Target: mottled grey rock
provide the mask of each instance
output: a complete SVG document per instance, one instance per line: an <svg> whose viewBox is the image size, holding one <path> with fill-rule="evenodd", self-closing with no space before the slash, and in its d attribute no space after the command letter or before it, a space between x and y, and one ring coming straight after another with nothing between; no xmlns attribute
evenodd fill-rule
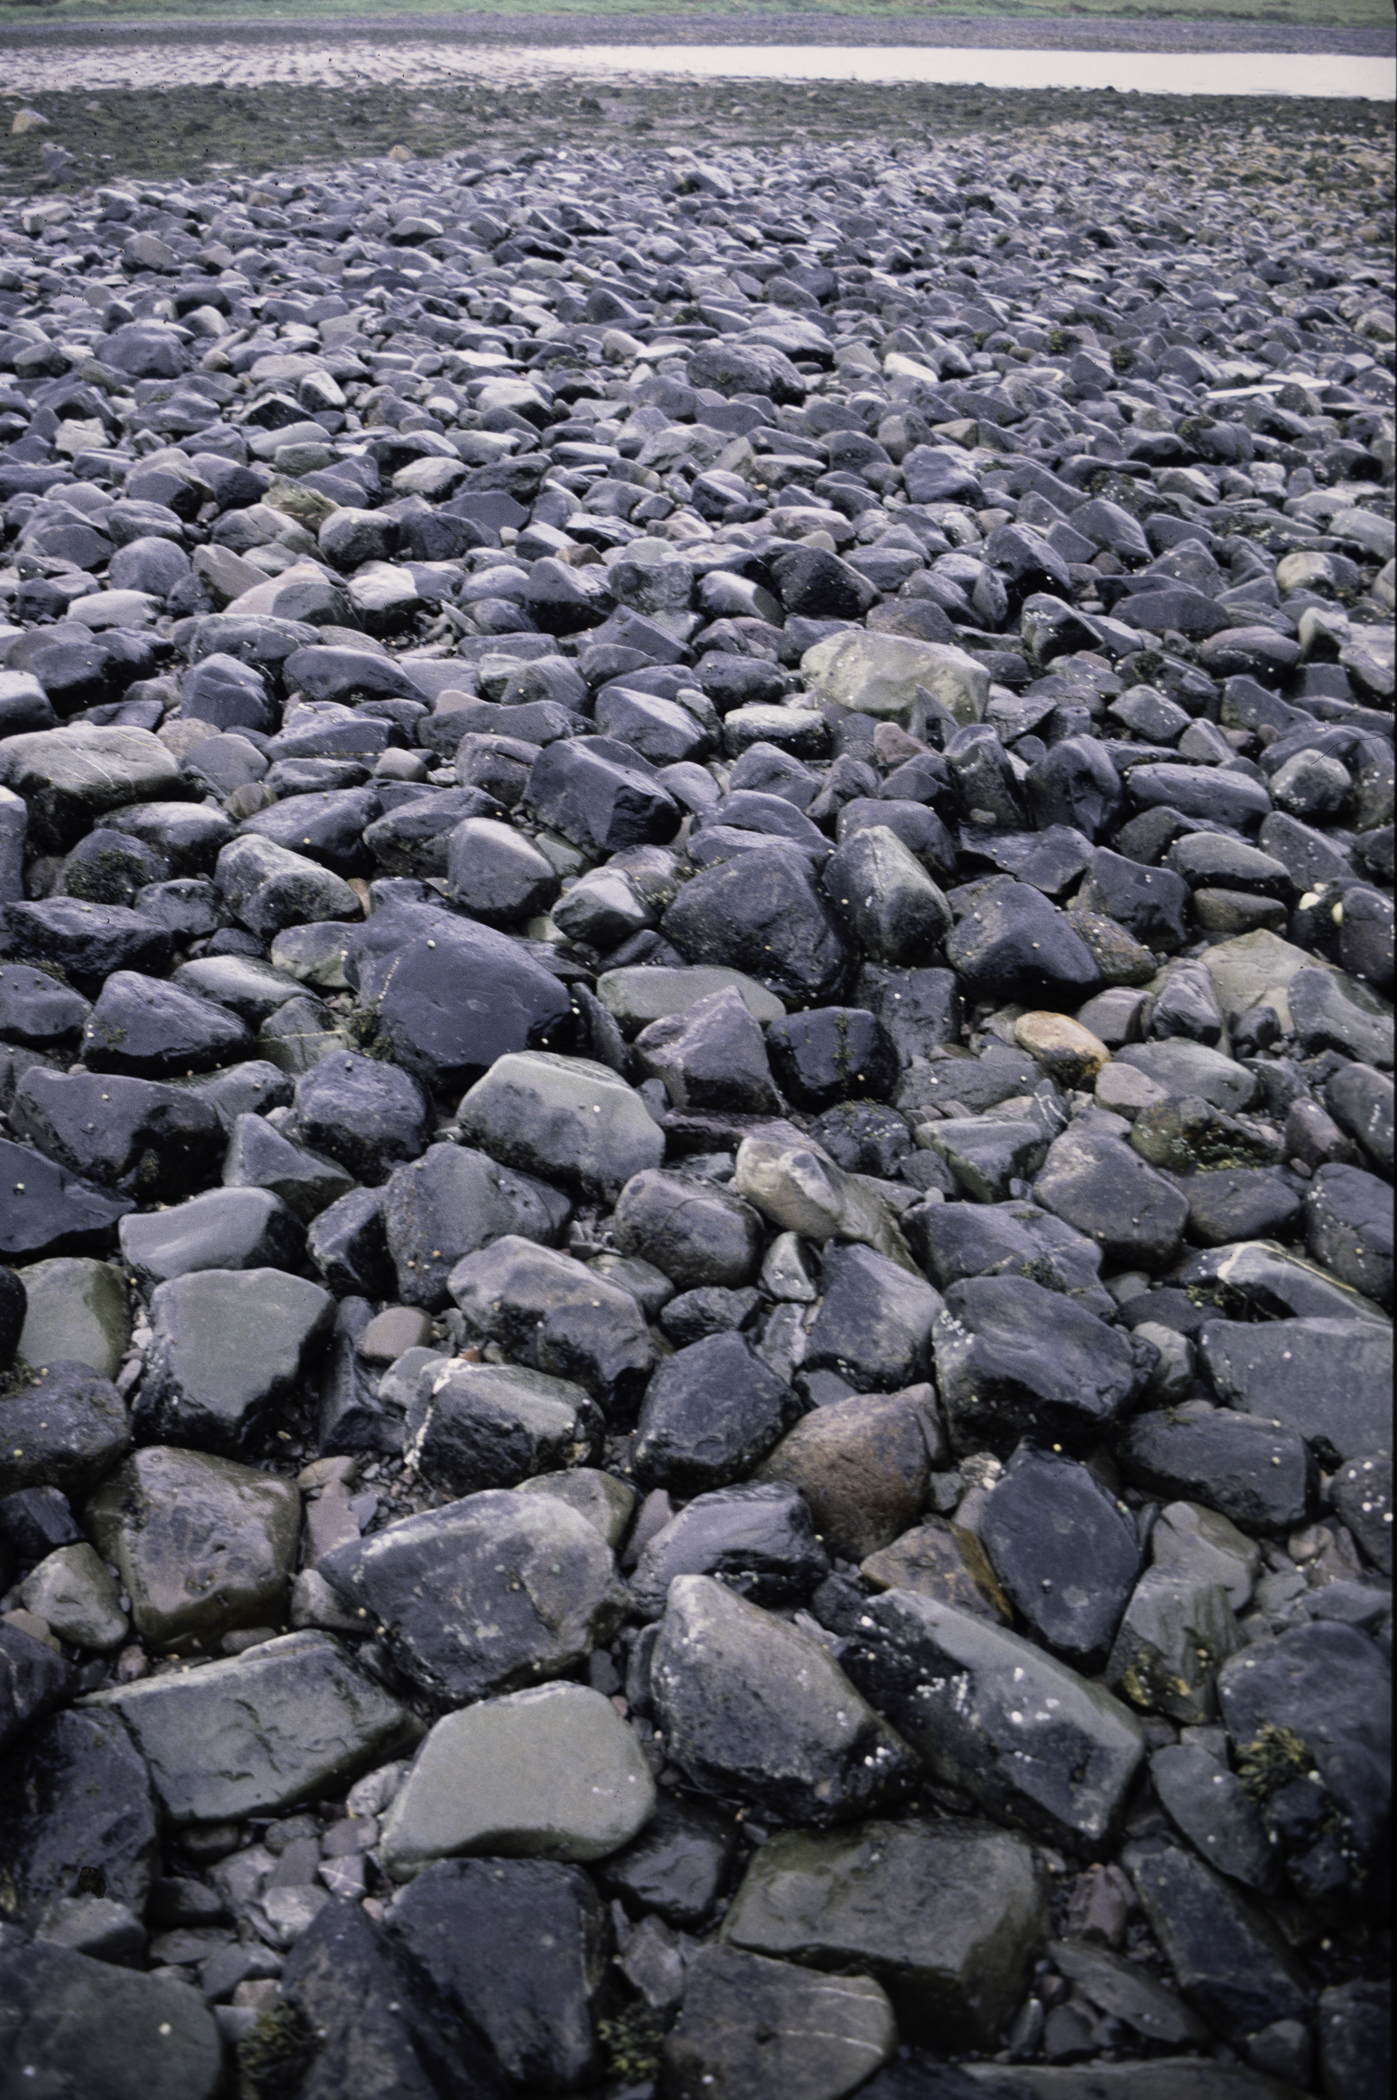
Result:
<svg viewBox="0 0 1397 2100"><path fill-rule="evenodd" d="M893 2011L880 1985L866 1977L826 1977L733 1948L709 1945L701 1950L687 1974L684 2011L663 2046L667 2082L678 2095L720 2089L733 2100L756 2100L777 2090L794 2100L842 2100L893 2054L898 2033Z"/></svg>
<svg viewBox="0 0 1397 2100"><path fill-rule="evenodd" d="M846 1819L874 1806L910 1774L908 1749L854 1689L820 1643L704 1576L685 1575L672 1582L650 1671L658 1721L670 1756L701 1789L733 1795L794 1822L821 1823Z"/></svg>
<svg viewBox="0 0 1397 2100"><path fill-rule="evenodd" d="M1112 1695L1018 1636L957 1608L905 1590L894 1590L840 1616L841 1655L856 1684L898 1726L935 1779L970 1794L987 1813L1072 1850L1097 1847L1109 1837L1122 1812L1145 1751L1139 1723Z"/></svg>
<svg viewBox="0 0 1397 2100"><path fill-rule="evenodd" d="M724 1921L723 1941L756 1953L873 1975L888 1990L904 2036L954 2047L993 2048L1016 2005L1048 1924L1044 1896L1032 1850L1022 1838L968 1822L874 1822L836 1833L787 1832L771 1839L757 1851Z"/></svg>
<svg viewBox="0 0 1397 2100"><path fill-rule="evenodd" d="M593 1200L613 1198L632 1175L660 1165L665 1140L637 1094L615 1073L593 1061L530 1051L501 1057L464 1097L458 1114L463 1133L504 1164L564 1185Z"/></svg>
<svg viewBox="0 0 1397 2100"><path fill-rule="evenodd" d="M414 1739L419 1729L414 1717L355 1667L332 1637L308 1631L284 1635L233 1657L91 1695L92 1708L113 1708L131 1731L148 1764L165 1814L176 1823L234 1820L250 1815L276 1815L304 1800L321 1798Z"/></svg>
<svg viewBox="0 0 1397 2100"><path fill-rule="evenodd" d="M154 1335L136 1409L141 1434L166 1440L177 1435L203 1449L232 1453L247 1449L296 1388L312 1352L327 1337L335 1302L320 1286L278 1270L207 1268L160 1283L152 1295L150 1313Z"/></svg>
<svg viewBox="0 0 1397 2100"><path fill-rule="evenodd" d="M1142 1709L1155 1711L1188 1726L1206 1723L1214 1717L1216 1672L1242 1642L1224 1587L1204 1575L1158 1565L1146 1571L1137 1585L1121 1621L1105 1671L1106 1680Z"/></svg>
<svg viewBox="0 0 1397 2100"><path fill-rule="evenodd" d="M349 1608L364 1608L387 1641L400 1668L425 1692L443 1702L488 1696L568 1673L617 1630L626 1600L606 1544L588 1519L559 1501L488 1490L402 1520L385 1530L337 1548L320 1560L318 1569Z"/></svg>
<svg viewBox="0 0 1397 2100"><path fill-rule="evenodd" d="M300 1531L301 1503L293 1484L205 1452L148 1446L134 1452L102 1486L87 1507L86 1520L101 1553L117 1567L138 1632L158 1648L194 1637L208 1642L235 1628L281 1624Z"/></svg>

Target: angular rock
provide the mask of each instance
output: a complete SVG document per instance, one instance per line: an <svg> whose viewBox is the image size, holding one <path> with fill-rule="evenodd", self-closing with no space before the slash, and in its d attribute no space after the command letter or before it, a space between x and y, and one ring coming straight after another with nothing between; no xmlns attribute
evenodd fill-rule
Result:
<svg viewBox="0 0 1397 2100"><path fill-rule="evenodd" d="M1221 1877L1180 1848L1161 1846L1130 1860L1130 1870L1144 1911L1161 1944L1184 1995L1221 2037L1240 2040L1279 2019L1307 2019L1311 1997L1292 1958L1267 1920L1235 1893Z"/></svg>
<svg viewBox="0 0 1397 2100"><path fill-rule="evenodd" d="M488 1247L465 1257L450 1274L450 1293L472 1327L537 1369L579 1382L607 1406L633 1408L655 1361L655 1346L636 1298L569 1256L538 1247L516 1235L506 1235Z"/></svg>
<svg viewBox="0 0 1397 2100"><path fill-rule="evenodd" d="M1218 1669L1242 1642L1223 1584L1185 1568L1154 1566L1140 1578L1121 1622L1105 1669L1105 1680L1142 1709L1160 1712L1183 1725L1197 1726L1209 1722L1215 1714L1215 1682Z"/></svg>
<svg viewBox="0 0 1397 2100"><path fill-rule="evenodd" d="M1165 1498L1197 1500L1226 1517L1244 1532L1265 1535L1303 1523L1317 1479L1314 1459L1297 1433L1202 1403L1188 1402L1187 1411L1143 1413L1126 1425L1116 1450L1127 1480Z"/></svg>
<svg viewBox="0 0 1397 2100"><path fill-rule="evenodd" d="M596 2067L598 2044L593 2004L605 1975L608 1939L606 1914L586 1875L576 1867L545 1860L439 1861L423 1869L392 1904L391 1930L455 2012L483 2035L508 2078L548 2090L565 2089L586 2080Z"/></svg>
<svg viewBox="0 0 1397 2100"><path fill-rule="evenodd" d="M1075 1449L1092 1442L1122 1415L1137 1392L1145 1362L1141 1346L1059 1292L1048 1290L1024 1276L981 1276L951 1285L933 1331L936 1376L953 1448L963 1452L988 1447L1008 1452L1022 1435Z"/></svg>
<svg viewBox="0 0 1397 2100"><path fill-rule="evenodd" d="M434 1144L411 1163L397 1167L389 1178L381 1208L388 1253L395 1269L400 1302L438 1312L449 1304L448 1280L458 1261L507 1234L553 1245L566 1223L570 1207L562 1193L536 1177L514 1173L479 1150L450 1144Z"/></svg>
<svg viewBox="0 0 1397 2100"><path fill-rule="evenodd" d="M663 1135L647 1113L639 1096L611 1070L590 1061L538 1051L501 1056L463 1099L458 1113L463 1133L505 1164L562 1183L593 1199L613 1198L633 1175L658 1165L664 1154Z"/></svg>
<svg viewBox="0 0 1397 2100"><path fill-rule="evenodd" d="M110 1247L119 1221L135 1208L133 1200L75 1176L29 1147L0 1138L0 1189L6 1198L0 1213L0 1255L34 1261L62 1254L103 1253Z"/></svg>
<svg viewBox="0 0 1397 2100"><path fill-rule="evenodd" d="M215 1644L225 1632L282 1622L302 1523L299 1497L291 1483L202 1452L148 1445L132 1454L89 1501L85 1518L101 1554L117 1568L137 1632L159 1649L192 1640Z"/></svg>
<svg viewBox="0 0 1397 2100"><path fill-rule="evenodd" d="M741 971L792 1004L818 1003L838 995L851 961L837 923L802 853L773 843L703 870L686 883L662 920L662 933L689 963L700 965L720 965Z"/></svg>
<svg viewBox="0 0 1397 2100"><path fill-rule="evenodd" d="M1226 1663L1218 1679L1219 1704L1237 1757L1263 1802L1263 1813L1284 1852L1291 1882L1304 1897L1346 1901L1377 1914L1384 1909L1390 1891L1390 1664L1377 1645L1355 1628L1318 1620L1249 1646ZM1294 1799L1297 1781L1319 1796L1311 1805ZM1298 1811L1288 1828L1287 1805Z"/></svg>
<svg viewBox="0 0 1397 2100"><path fill-rule="evenodd" d="M787 1821L820 1824L848 1819L875 1807L911 1775L908 1748L861 1697L819 1642L703 1576L680 1576L672 1583L649 1671L656 1711L668 1755L700 1789L736 1796Z"/></svg>
<svg viewBox="0 0 1397 2100"><path fill-rule="evenodd" d="M1070 1851L1100 1848L1116 1826L1144 1756L1144 1739L1138 1722L1112 1695L1014 1634L948 1604L897 1589L849 1610L839 1653L854 1680L902 1732L935 1780L969 1794L995 1821L1011 1823Z"/></svg>
<svg viewBox="0 0 1397 2100"><path fill-rule="evenodd" d="M940 1294L906 1266L867 1246L828 1246L821 1263L822 1299L807 1336L804 1364L810 1369L833 1369L859 1392L898 1391L925 1376L930 1364L933 1335L944 1305Z"/></svg>
<svg viewBox="0 0 1397 2100"><path fill-rule="evenodd" d="M466 1497L480 1490L515 1486L525 1478L575 1465L591 1457L600 1431L600 1416L586 1392L576 1385L513 1365L454 1365L449 1362L431 1375L408 1410L405 1460L425 1481L454 1495Z"/></svg>
<svg viewBox="0 0 1397 2100"><path fill-rule="evenodd" d="M969 1822L873 1822L835 1833L784 1832L758 1849L723 1924L723 1942L760 1954L874 1976L888 1992L904 2036L946 2048L993 2048L1020 1998L1031 1963L1047 1932L1046 1906L1032 1849L1022 1838Z"/></svg>
<svg viewBox="0 0 1397 2100"><path fill-rule="evenodd" d="M11 1127L69 1170L147 1201L158 1193L161 1201L193 1191L211 1172L222 1152L222 1132L215 1110L188 1090L140 1078L80 1072L58 1073L37 1065L24 1074L10 1110Z"/></svg>
<svg viewBox="0 0 1397 2100"><path fill-rule="evenodd" d="M1134 1524L1125 1508L1105 1491L1087 1467L1025 1442L993 1488L980 1520L979 1535L1001 1583L1027 1624L1048 1647L1075 1666L1095 1672L1104 1661L1140 1570L1140 1552Z"/></svg>
<svg viewBox="0 0 1397 2100"><path fill-rule="evenodd" d="M634 1605L644 1618L659 1618L663 1613L670 1583L679 1575L708 1575L759 1604L782 1604L806 1595L829 1571L829 1558L815 1535L809 1508L793 1488L777 1482L762 1482L698 1495L646 1542L630 1584Z"/></svg>
<svg viewBox="0 0 1397 2100"><path fill-rule="evenodd" d="M157 1862L157 1821L149 1774L129 1736L115 1716L69 1710L42 1721L7 1755L0 1769L0 1869L5 1878L8 1920L32 1931L50 1905L66 1897L97 1894L141 1914L145 1908Z"/></svg>
<svg viewBox="0 0 1397 2100"><path fill-rule="evenodd" d="M0 1985L7 2011L0 2032L0 2074L19 2092L101 2092L112 2100L215 2100L223 2082L223 2049L214 2018L198 1992L163 1976L134 1974L78 1952L27 1938L11 1927L0 1927Z"/></svg>
<svg viewBox="0 0 1397 2100"><path fill-rule="evenodd" d="M249 1448L297 1388L312 1353L327 1337L335 1302L320 1286L272 1269L229 1270L209 1268L162 1282L152 1294L150 1312L154 1336L135 1412L141 1436L180 1440L228 1455Z"/></svg>
<svg viewBox="0 0 1397 2100"><path fill-rule="evenodd" d="M1117 1138L1068 1130L1051 1144L1045 1165L1033 1183L1035 1201L1102 1246L1104 1256L1112 1265L1164 1268L1176 1254L1188 1212L1187 1198Z"/></svg>
<svg viewBox="0 0 1397 2100"><path fill-rule="evenodd" d="M728 1190L651 1169L632 1176L620 1192L613 1216L612 1234L622 1253L639 1254L666 1273L680 1290L710 1286L735 1287L749 1282L756 1270L761 1246L761 1221L750 1205Z"/></svg>
<svg viewBox="0 0 1397 2100"><path fill-rule="evenodd" d="M371 1617L404 1673L429 1696L443 1702L484 1698L572 1671L615 1631L624 1610L624 1594L606 1543L585 1517L557 1500L490 1490L401 1520L369 1538L338 1547L319 1561L319 1571L346 1605Z"/></svg>
<svg viewBox="0 0 1397 2100"><path fill-rule="evenodd" d="M1259 1325L1230 1321L1207 1321L1199 1337L1201 1362L1219 1399L1229 1406L1300 1433L1328 1466L1379 1448L1389 1436L1392 1359L1392 1330L1374 1321L1301 1318Z"/></svg>
<svg viewBox="0 0 1397 2100"><path fill-rule="evenodd" d="M335 1641L321 1632L283 1634L238 1656L171 1675L161 1675L92 1695L93 1709L112 1708L120 1715L146 1759L165 1815L177 1824L234 1820L251 1815L278 1815L300 1802L323 1797L413 1741L419 1729L414 1717L355 1667Z"/></svg>
<svg viewBox="0 0 1397 2100"><path fill-rule="evenodd" d="M666 1358L652 1377L640 1413L631 1464L642 1484L668 1486L676 1492L691 1495L741 1479L769 1451L802 1410L799 1396L770 1368L742 1335L727 1331L696 1342Z"/></svg>
<svg viewBox="0 0 1397 2100"><path fill-rule="evenodd" d="M142 1283L156 1284L201 1271L292 1267L299 1262L303 1230L291 1212L270 1189L213 1190L166 1210L122 1218L121 1255Z"/></svg>
<svg viewBox="0 0 1397 2100"><path fill-rule="evenodd" d="M399 1162L417 1157L425 1142L428 1110L419 1084L407 1073L374 1059L335 1049L322 1057L296 1083L294 1113L289 1135L339 1163L361 1180L376 1186Z"/></svg>

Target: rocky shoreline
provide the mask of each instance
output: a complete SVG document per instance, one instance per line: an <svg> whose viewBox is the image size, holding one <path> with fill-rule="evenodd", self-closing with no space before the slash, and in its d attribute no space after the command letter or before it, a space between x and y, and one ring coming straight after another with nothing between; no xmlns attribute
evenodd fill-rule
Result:
<svg viewBox="0 0 1397 2100"><path fill-rule="evenodd" d="M609 2100L1365 2100L1387 2090L1392 1265L1393 317L1386 120L1372 107L678 85L587 96L477 84L436 105L252 92L47 96L6 140L0 308L0 2091L157 2100L480 2100L563 2091Z"/></svg>

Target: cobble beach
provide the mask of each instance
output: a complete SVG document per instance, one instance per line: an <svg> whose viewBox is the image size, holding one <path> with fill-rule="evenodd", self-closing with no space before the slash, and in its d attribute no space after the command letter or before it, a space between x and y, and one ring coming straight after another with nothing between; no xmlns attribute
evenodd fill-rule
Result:
<svg viewBox="0 0 1397 2100"><path fill-rule="evenodd" d="M557 2092L624 2100L1366 2100L1386 2091L1390 1807L1394 394L1391 36L1257 24L984 20L564 18L29 26L0 33L0 2089L128 2100L485 2100ZM1305 64L1333 93L1257 92L1263 63ZM1029 53L1076 69L1066 86L991 84ZM984 82L913 77L928 53L984 64ZM1093 88L1100 63L1145 66L1142 92Z"/></svg>

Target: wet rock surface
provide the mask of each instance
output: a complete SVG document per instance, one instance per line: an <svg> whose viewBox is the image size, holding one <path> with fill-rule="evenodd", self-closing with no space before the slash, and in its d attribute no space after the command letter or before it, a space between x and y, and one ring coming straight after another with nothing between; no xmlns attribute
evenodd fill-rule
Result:
<svg viewBox="0 0 1397 2100"><path fill-rule="evenodd" d="M8 135L34 169L0 230L0 2086L96 2091L94 2038L120 2060L111 2091L358 2099L574 2091L606 2100L1125 2094L1223 2100L1377 2090L1389 1905L1393 324L1372 112L1220 103L1208 114L944 91L656 88L623 107L473 86L414 132L396 88L333 165L134 166L143 145L80 187L52 123Z"/></svg>

